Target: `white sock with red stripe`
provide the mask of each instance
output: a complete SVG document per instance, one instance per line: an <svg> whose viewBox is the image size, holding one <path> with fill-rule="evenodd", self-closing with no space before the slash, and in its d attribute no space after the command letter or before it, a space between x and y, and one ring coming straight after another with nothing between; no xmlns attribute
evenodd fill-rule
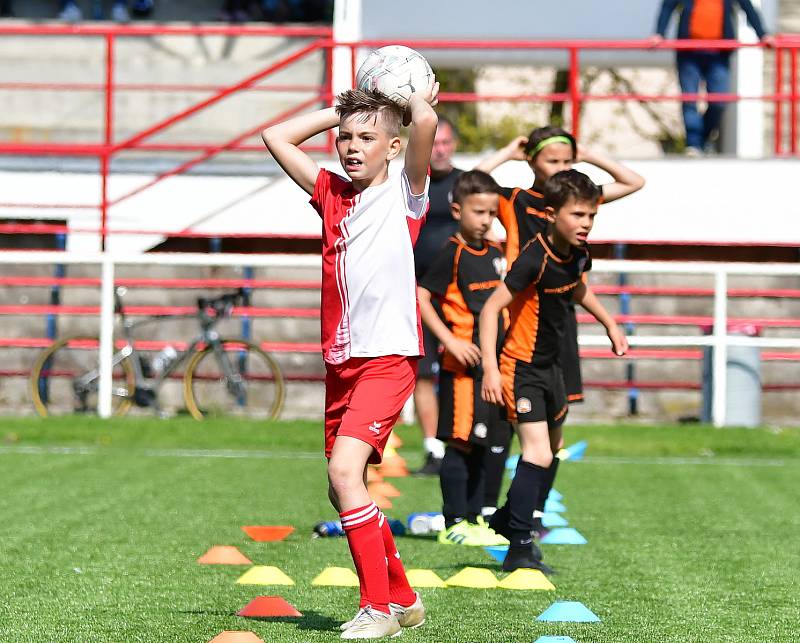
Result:
<svg viewBox="0 0 800 643"><path fill-rule="evenodd" d="M341 513L340 518L348 543L360 583L360 607L370 606L376 610L389 613L388 607L390 591L387 557L380 521L382 515L374 503Z"/></svg>

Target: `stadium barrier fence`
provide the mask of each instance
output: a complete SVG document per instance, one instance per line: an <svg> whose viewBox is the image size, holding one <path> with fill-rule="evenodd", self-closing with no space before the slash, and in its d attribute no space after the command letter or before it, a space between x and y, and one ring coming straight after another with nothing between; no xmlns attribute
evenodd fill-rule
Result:
<svg viewBox="0 0 800 643"><path fill-rule="evenodd" d="M711 322L711 333L706 335L631 335L628 339L633 349L631 358L698 359L700 347L713 347L713 378L712 419L716 426L725 426L727 350L732 346L749 346L772 350L770 358L778 360L797 360L800 352L800 337L749 337L729 333L728 298L729 300L728 276L800 276L800 266L788 264L766 264L597 260L592 267L594 272L608 274L637 274L704 275L713 277L713 316L701 318ZM0 264L23 265L95 265L101 268L99 283L101 297L99 311L94 307L75 307L79 313L100 314L100 390L98 412L104 418L111 414L111 362L115 324L114 303L114 287L127 280L115 281L115 270L119 265L293 268L320 269L322 259L314 255L256 255L165 253L138 255L126 255L109 253L83 254L64 252L20 252L10 251L0 253ZM580 344L585 357L611 357L608 339L603 335L581 335ZM280 345L264 343L267 350L280 349L303 352L314 352L320 349L315 343L296 343ZM250 280L191 280L195 287L240 283L253 286ZM7 339L0 341L0 346L38 346L43 342L24 338L20 340ZM26 306L8 313L43 314L63 311L56 306L23 312ZM630 382L598 382L601 388L629 388ZM256 309L264 314L281 316L285 309ZM699 388L686 383L677 383L673 386L661 384L657 388ZM75 285L98 285L98 279L77 279ZM317 285L316 281L307 280L296 282L302 290ZM799 327L800 320L789 320L777 326ZM150 285L158 280L132 280L127 282ZM6 277L3 284L12 286L16 278ZM143 348L159 349L159 343L151 342L152 346L143 344ZM316 310L306 309L305 316L316 317ZM31 277L20 277L20 283L30 283ZM185 280L168 280L176 287ZM153 306L138 312L151 314ZM272 284L275 280L260 280L264 284ZM247 315L254 311L247 309L241 313ZM54 278L49 278L44 278L49 285ZM707 295L708 289L697 289ZM665 321L681 321L674 317ZM643 382L639 388L649 388ZM778 386L774 390L789 389Z"/></svg>

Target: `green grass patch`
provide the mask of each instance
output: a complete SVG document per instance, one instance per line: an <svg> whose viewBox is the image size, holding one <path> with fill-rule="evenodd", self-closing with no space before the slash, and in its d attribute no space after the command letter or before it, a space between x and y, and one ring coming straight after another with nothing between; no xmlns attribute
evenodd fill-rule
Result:
<svg viewBox="0 0 800 643"><path fill-rule="evenodd" d="M314 588L309 581L327 565L351 566L345 539L310 539L313 523L336 516L327 503L320 423L195 422L190 420L63 418L48 421L4 418L0 434L0 575L0 641L143 641L206 642L222 630L252 630L265 641L335 641L337 624L353 614L357 593L353 588ZM797 511L797 482L800 471L800 430L717 430L703 426L629 426L568 427L568 441L589 440L588 460L562 466L557 484L568 510L564 517L590 540L588 546L545 546L546 559L558 569L555 592L447 589L422 591L430 616L423 629L404 632L402 640L426 642L533 641L540 635L570 635L579 642L708 641L795 641L800 601L796 578L800 563L800 517ZM445 578L467 565L499 568L482 549L442 546L426 539L406 537L398 541L406 566L432 569ZM201 566L194 560L214 544L236 545L257 564L277 565L297 582L293 587L241 586L234 582L247 568ZM393 481L403 494L386 515L403 518L412 511L439 509L438 480L412 477ZM259 594L281 595L305 614L303 618L276 622L238 618L234 613ZM537 623L534 618L555 600L580 600L602 618L602 623L579 625ZM298 530L284 543L252 543L238 527L248 524L293 524ZM400 428L410 466L420 464L418 428Z"/></svg>

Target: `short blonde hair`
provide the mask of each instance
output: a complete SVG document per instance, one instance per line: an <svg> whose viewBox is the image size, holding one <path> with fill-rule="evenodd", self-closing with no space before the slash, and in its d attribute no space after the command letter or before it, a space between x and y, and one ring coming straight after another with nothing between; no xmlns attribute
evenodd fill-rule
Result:
<svg viewBox="0 0 800 643"><path fill-rule="evenodd" d="M341 121L353 115L359 115L362 122L366 121L370 116L380 115L384 128L390 136L398 136L402 122L404 110L401 106L376 90L351 89L337 95L336 111Z"/></svg>

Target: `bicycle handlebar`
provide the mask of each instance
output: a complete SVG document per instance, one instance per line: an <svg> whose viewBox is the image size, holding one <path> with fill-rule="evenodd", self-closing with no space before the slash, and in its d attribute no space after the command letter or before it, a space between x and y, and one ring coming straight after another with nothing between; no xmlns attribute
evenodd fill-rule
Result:
<svg viewBox="0 0 800 643"><path fill-rule="evenodd" d="M198 310L203 314L209 308L213 309L215 313L215 317L226 317L230 315L234 306L245 301L245 288L239 288L235 293L229 293L213 298L198 298L197 301Z"/></svg>

